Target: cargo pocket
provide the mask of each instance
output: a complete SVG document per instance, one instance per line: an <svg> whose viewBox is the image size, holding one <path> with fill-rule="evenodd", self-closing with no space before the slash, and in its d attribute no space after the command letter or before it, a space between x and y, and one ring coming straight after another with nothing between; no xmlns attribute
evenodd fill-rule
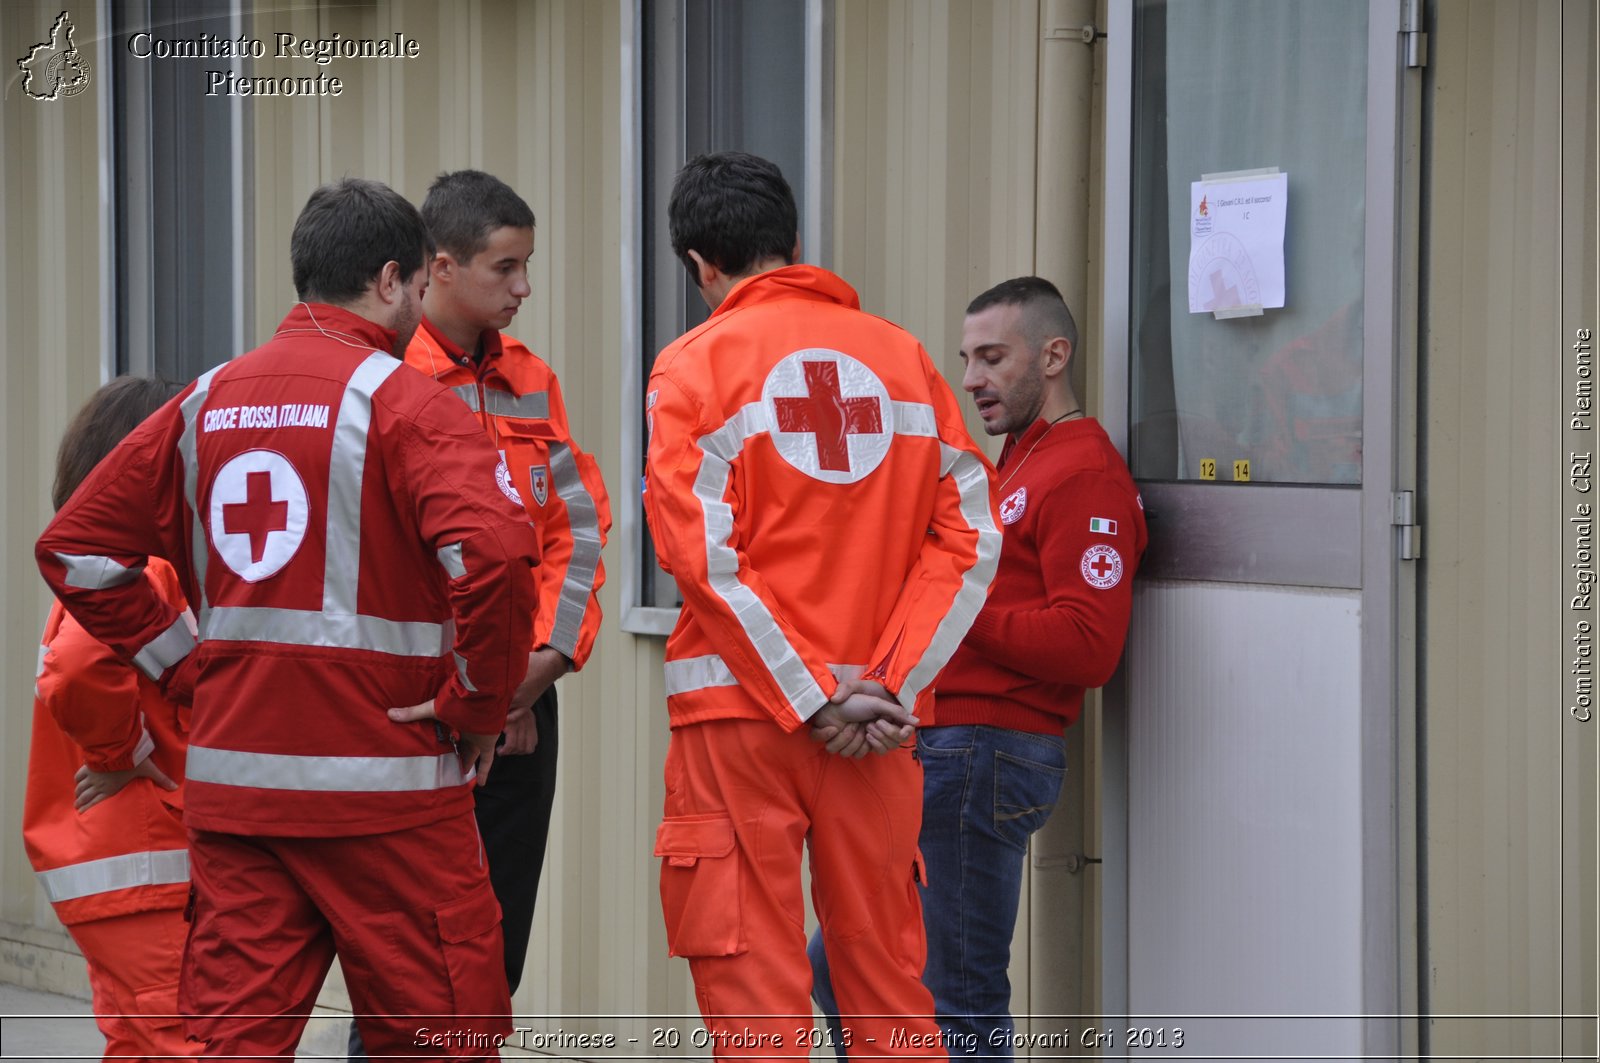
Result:
<svg viewBox="0 0 1600 1063"><path fill-rule="evenodd" d="M654 854L661 858L661 895L670 955L692 958L730 956L746 952L740 903L739 865L732 819L721 813L667 817L658 828Z"/></svg>
<svg viewBox="0 0 1600 1063"><path fill-rule="evenodd" d="M159 1029L175 1029L180 1025L181 1019L178 1002L179 982L173 982L149 987L135 991L135 1006L137 1014L152 1027Z"/></svg>
<svg viewBox="0 0 1600 1063"><path fill-rule="evenodd" d="M500 929L501 911L490 885L486 880L477 890L436 910L437 928L456 1013L466 1015L497 1015L509 1012L509 997L504 970L503 948Z"/></svg>

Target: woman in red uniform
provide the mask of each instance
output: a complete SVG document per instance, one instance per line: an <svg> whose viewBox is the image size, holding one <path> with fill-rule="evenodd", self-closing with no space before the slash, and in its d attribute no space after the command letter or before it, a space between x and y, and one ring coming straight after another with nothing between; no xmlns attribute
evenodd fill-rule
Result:
<svg viewBox="0 0 1600 1063"><path fill-rule="evenodd" d="M165 1058L195 1055L199 1046L186 1044L177 1014L177 982L187 927L182 915L189 888L187 841L180 818L188 714L162 698L155 685L86 633L56 601L46 622L35 689L34 715L24 819L24 842L41 885L87 960L97 1022L107 1039L106 1058ZM58 455L52 503L58 510L92 469L126 435L179 390L176 384L123 376L102 387L77 415L63 438ZM173 568L153 557L144 570L123 578L146 578L175 608L186 608Z"/></svg>

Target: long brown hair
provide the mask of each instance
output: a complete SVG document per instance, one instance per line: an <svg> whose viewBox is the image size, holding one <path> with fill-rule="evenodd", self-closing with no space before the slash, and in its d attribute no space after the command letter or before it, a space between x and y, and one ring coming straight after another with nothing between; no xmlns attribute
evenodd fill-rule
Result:
<svg viewBox="0 0 1600 1063"><path fill-rule="evenodd" d="M76 415L62 438L58 451L52 497L53 506L58 511L99 462L142 422L182 389L181 385L161 379L121 376L101 387Z"/></svg>

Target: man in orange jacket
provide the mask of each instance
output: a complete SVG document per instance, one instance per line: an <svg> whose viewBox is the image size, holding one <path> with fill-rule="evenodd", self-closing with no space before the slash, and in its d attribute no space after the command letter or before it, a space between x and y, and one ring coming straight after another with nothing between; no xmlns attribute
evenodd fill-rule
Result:
<svg viewBox="0 0 1600 1063"><path fill-rule="evenodd" d="M556 678L585 665L602 621L597 594L606 577L600 555L611 521L607 493L596 461L572 439L559 382L550 367L521 342L502 332L531 293L526 268L535 243L535 216L524 200L502 181L482 171L464 170L440 175L431 186L420 212L436 245L421 321L406 351L406 363L454 391L464 401L500 455L496 479L503 494L526 509L541 548L541 564L535 572L538 604L525 681L515 691L491 779L475 792L475 813L502 913L506 976L513 994L520 982L531 930L556 787L558 732ZM359 1059L359 1038L352 1028L351 1059Z"/></svg>
<svg viewBox="0 0 1600 1063"><path fill-rule="evenodd" d="M855 291L826 270L799 264L793 194L775 166L752 155L729 153L691 159L675 181L669 206L672 243L712 312L711 318L660 353L649 383L646 512L662 566L676 578L685 605L665 651L671 736L666 766L666 802L656 846L669 948L687 959L716 1057L793 1058L813 1045L799 863L810 846L813 898L830 955L852 1054L943 1058L930 995L919 980L926 950L917 893L922 774L905 739L930 701L930 686L984 602L1000 548L991 468L965 430L954 396L914 336L861 311ZM813 726L831 737L826 746L810 740Z"/></svg>

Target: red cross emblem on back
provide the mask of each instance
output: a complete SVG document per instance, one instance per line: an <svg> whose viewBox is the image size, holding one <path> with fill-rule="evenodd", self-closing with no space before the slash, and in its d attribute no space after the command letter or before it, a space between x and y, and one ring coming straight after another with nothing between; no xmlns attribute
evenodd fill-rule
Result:
<svg viewBox="0 0 1600 1063"><path fill-rule="evenodd" d="M224 530L229 534L245 534L249 536L252 563L261 562L271 532L287 530L289 503L285 500L272 500L272 474L267 471L252 471L247 474L247 493L245 502L223 504Z"/></svg>
<svg viewBox="0 0 1600 1063"><path fill-rule="evenodd" d="M880 401L871 395L846 397L841 394L838 364L830 361L803 361L803 367L808 393L807 397L778 397L773 400L777 416L777 426L781 431L814 434L820 469L843 472L851 471L847 436L854 434L880 434L884 431Z"/></svg>

